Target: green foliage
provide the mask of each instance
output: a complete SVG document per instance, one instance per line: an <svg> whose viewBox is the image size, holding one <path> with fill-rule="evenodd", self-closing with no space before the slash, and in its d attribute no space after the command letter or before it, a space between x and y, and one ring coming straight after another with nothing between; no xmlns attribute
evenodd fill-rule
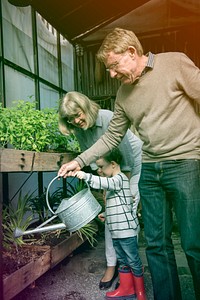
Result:
<svg viewBox="0 0 200 300"><path fill-rule="evenodd" d="M42 110L35 109L37 103L33 102L26 102L22 100L17 101L13 101L13 107L9 108L3 108L0 105L0 117L1 121L0 126L0 147L4 147L10 143L15 149L24 150L28 150L40 152L50 151L49 150L66 152L67 151L80 152L79 144L74 135L65 136L60 133L58 129L58 115L56 109L52 109L47 108Z"/></svg>
<svg viewBox="0 0 200 300"><path fill-rule="evenodd" d="M33 213L37 213L39 217L39 222L43 222L47 220L49 217L49 210L46 201L46 191L47 189L45 188L43 193L39 196L33 197L35 198L30 199L30 206L33 212ZM64 197L64 193L61 188L58 188L55 192L48 196L49 204L53 211L54 210L55 211L59 205L61 201Z"/></svg>
<svg viewBox="0 0 200 300"><path fill-rule="evenodd" d="M96 233L97 235L97 224L96 226L95 222L91 222L87 224L77 231L77 233L82 240L83 240L84 236L86 238L92 247L94 247L97 242L96 238L95 237Z"/></svg>
<svg viewBox="0 0 200 300"><path fill-rule="evenodd" d="M24 231L30 226L31 222L33 219L33 214L30 208L29 204L30 199L32 198L32 194L30 195L26 194L26 195L22 197L21 192L20 192L17 204L17 207L13 207L12 203L11 203L3 208L2 219L3 217L2 227L3 225L3 247L6 248L10 248L12 245L21 246L26 243L26 240L22 238L24 237L14 238L13 231L18 227ZM30 238L29 241L31 241Z"/></svg>
<svg viewBox="0 0 200 300"><path fill-rule="evenodd" d="M68 182L67 180L66 189L59 188L54 192L51 195L49 192L48 198L49 204L53 211L56 211L62 200L62 199L66 199L66 200L74 195L84 188L85 188L85 182L80 180L77 180L79 181L73 183L73 182L75 178L74 176L71 182ZM47 188L44 188L44 192L39 196L30 199L29 203L33 213L37 213L39 217L39 222L43 222L47 220L49 217L49 210L46 201L46 194ZM54 222L55 224L55 219Z"/></svg>
<svg viewBox="0 0 200 300"><path fill-rule="evenodd" d="M68 198L73 196L82 190L87 187L87 186L84 180L79 180L75 181L76 177L72 177L72 178L71 182L67 181L66 186L66 197L68 197Z"/></svg>

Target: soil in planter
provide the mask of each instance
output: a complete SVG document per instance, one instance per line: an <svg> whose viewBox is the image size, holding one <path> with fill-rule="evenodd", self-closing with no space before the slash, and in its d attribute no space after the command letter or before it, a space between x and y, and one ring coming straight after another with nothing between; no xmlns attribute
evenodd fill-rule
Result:
<svg viewBox="0 0 200 300"><path fill-rule="evenodd" d="M9 275L22 267L30 262L30 261L35 260L38 258L46 251L44 247L40 247L42 248L40 250L39 247L35 248L34 246L25 246L18 248L12 247L11 249L7 250L3 250L2 254L3 258L3 278L7 277Z"/></svg>
<svg viewBox="0 0 200 300"><path fill-rule="evenodd" d="M49 232L44 235L39 235L39 233L37 237L35 234L35 241L33 245L27 244L20 247L15 247L13 246L9 249L3 249L2 255L3 257L3 278L7 277L9 275L22 267L30 262L39 258L46 251L51 247L56 245L64 240L69 236L69 232L65 232L59 235L57 231L55 232L56 231L52 232Z"/></svg>

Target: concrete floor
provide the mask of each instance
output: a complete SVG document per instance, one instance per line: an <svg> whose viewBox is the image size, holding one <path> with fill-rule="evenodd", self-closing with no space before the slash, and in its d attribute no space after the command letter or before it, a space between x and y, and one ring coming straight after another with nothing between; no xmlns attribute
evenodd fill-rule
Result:
<svg viewBox="0 0 200 300"><path fill-rule="evenodd" d="M100 291L98 285L106 266L104 251L104 238L99 236L97 245L95 248L91 248L87 243L83 245L73 253L73 256L67 258L51 270L47 272L36 281L35 284L27 288L15 297L13 300L104 300L106 291ZM178 268L183 296L183 300L195 300L192 281L189 269L184 255L180 245L179 235L174 232L173 237ZM148 300L153 300L153 295L151 279L145 254L145 243L143 231L141 231L139 242L140 255L145 268L145 272L144 274L146 291ZM113 286L108 290L113 290L115 285L113 282Z"/></svg>

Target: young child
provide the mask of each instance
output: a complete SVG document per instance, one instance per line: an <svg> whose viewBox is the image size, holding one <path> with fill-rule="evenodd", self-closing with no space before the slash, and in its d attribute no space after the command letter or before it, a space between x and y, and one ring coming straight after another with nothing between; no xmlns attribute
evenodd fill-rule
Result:
<svg viewBox="0 0 200 300"><path fill-rule="evenodd" d="M82 171L75 172L75 174L79 179L83 179L93 188L106 190L106 212L99 215L99 217L102 221L106 221L112 236L113 242L117 257L119 266L119 273L120 285L116 290L106 293L106 299L135 299L136 295L138 300L146 300L143 275L143 268L138 251L137 237L139 230L139 224L136 213L133 209L133 198L131 193L128 178L120 171L120 164L122 157L118 148L115 148L106 155L99 158L96 162L98 169L98 173L100 176L89 174Z"/></svg>

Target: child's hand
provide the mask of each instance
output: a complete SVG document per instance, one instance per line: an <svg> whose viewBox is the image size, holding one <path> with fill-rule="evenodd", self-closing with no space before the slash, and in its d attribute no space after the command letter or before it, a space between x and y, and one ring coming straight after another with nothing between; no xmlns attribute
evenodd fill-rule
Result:
<svg viewBox="0 0 200 300"><path fill-rule="evenodd" d="M102 213L98 215L98 219L99 218L101 222L105 222L105 215L106 214Z"/></svg>
<svg viewBox="0 0 200 300"><path fill-rule="evenodd" d="M85 172L81 171L77 171L75 174L76 177L80 179L86 179L86 177L87 177Z"/></svg>

